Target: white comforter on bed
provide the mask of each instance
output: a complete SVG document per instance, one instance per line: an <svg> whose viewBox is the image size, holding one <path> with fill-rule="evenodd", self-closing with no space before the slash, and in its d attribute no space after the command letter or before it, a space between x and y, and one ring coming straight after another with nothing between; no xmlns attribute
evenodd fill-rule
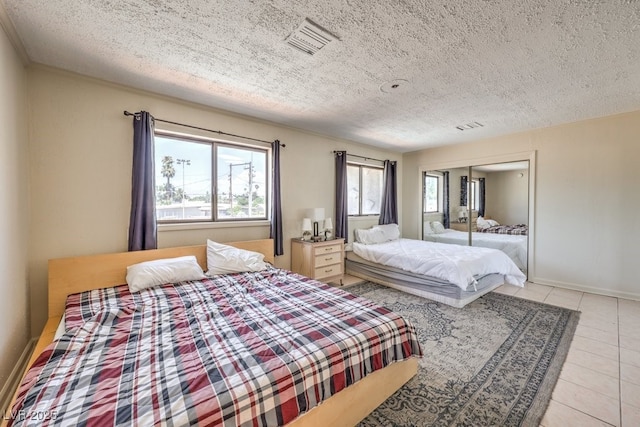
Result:
<svg viewBox="0 0 640 427"><path fill-rule="evenodd" d="M514 235L472 232L473 245L476 246L498 249L506 253L514 262L519 269L526 270L527 266L527 235ZM450 229L446 229L443 233L433 234L425 234L424 239L428 241L457 244L467 246L468 242L468 233Z"/></svg>
<svg viewBox="0 0 640 427"><path fill-rule="evenodd" d="M415 273L427 275L451 282L464 290L473 290L476 281L474 275L481 276L494 273L502 274L506 283L522 287L526 280L525 276L505 253L499 250L487 248L463 246L409 239L400 239L383 243L366 245L357 242L353 244L353 251L359 256L369 261Z"/></svg>

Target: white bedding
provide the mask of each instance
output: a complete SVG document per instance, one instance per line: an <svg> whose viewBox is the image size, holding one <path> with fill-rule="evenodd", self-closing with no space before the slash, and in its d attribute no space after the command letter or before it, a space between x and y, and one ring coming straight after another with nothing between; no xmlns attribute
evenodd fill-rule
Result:
<svg viewBox="0 0 640 427"><path fill-rule="evenodd" d="M500 250L509 256L519 269L526 272L527 266L527 236L521 235L512 235L472 232L472 241L474 246L486 247ZM444 233L432 234L425 234L424 239L435 242L449 243L463 245L467 245L468 241L468 232L446 229Z"/></svg>
<svg viewBox="0 0 640 427"><path fill-rule="evenodd" d="M463 290L473 290L476 283L474 276L481 276L495 273L504 275L505 283L522 287L527 279L524 275L507 255L502 251L488 248L463 246L409 239L401 239L383 243L367 245L355 242L352 250L361 257L369 261L415 273L427 275L451 282Z"/></svg>

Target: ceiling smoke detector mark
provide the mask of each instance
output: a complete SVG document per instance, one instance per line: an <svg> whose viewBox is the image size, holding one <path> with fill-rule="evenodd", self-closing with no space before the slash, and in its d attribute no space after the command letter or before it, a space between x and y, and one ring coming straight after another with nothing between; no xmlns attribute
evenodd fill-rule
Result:
<svg viewBox="0 0 640 427"><path fill-rule="evenodd" d="M297 49L310 55L313 55L332 41L337 40L335 36L330 33L307 18L302 23L286 40L287 44Z"/></svg>
<svg viewBox="0 0 640 427"><path fill-rule="evenodd" d="M400 79L397 79L387 82L380 86L380 91L386 93L395 93L403 91L408 88L408 80Z"/></svg>
<svg viewBox="0 0 640 427"><path fill-rule="evenodd" d="M472 122L470 123L458 126L455 128L461 131L468 130L476 128L483 127L484 125L478 122Z"/></svg>

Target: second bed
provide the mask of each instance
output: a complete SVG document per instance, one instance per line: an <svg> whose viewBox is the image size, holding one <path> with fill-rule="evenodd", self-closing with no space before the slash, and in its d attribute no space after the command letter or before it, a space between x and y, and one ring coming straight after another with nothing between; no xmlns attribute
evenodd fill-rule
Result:
<svg viewBox="0 0 640 427"><path fill-rule="evenodd" d="M353 251L347 254L346 270L348 274L457 307L461 307L503 284L509 284L522 287L527 278L505 253L496 249L456 245L409 239L396 238L378 243L353 242Z"/></svg>

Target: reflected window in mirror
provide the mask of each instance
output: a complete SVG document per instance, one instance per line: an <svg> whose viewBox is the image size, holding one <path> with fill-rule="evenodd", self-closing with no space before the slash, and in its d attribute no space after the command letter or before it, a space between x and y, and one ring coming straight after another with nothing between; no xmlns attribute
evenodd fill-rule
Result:
<svg viewBox="0 0 640 427"><path fill-rule="evenodd" d="M477 179L472 179L468 184L469 188L468 189L469 198L471 205L471 209L472 211L476 211L478 210L479 202L479 193L478 188L479 184Z"/></svg>
<svg viewBox="0 0 640 427"><path fill-rule="evenodd" d="M442 203L441 188L441 177L436 175L424 173L424 199L423 201L424 213L436 213L441 211L440 207Z"/></svg>

